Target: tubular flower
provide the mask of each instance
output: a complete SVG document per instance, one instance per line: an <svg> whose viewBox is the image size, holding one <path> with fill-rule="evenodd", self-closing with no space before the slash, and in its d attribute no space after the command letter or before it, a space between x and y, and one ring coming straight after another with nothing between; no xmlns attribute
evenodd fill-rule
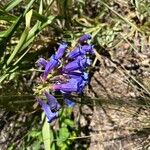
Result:
<svg viewBox="0 0 150 150"><path fill-rule="evenodd" d="M44 67L45 68L47 64L47 60L46 60L43 58L39 58L36 63L38 63L36 64L40 67Z"/></svg>
<svg viewBox="0 0 150 150"><path fill-rule="evenodd" d="M63 44L60 44L55 56L55 59L61 59L64 54L66 49L67 49L68 45L65 43L61 43Z"/></svg>
<svg viewBox="0 0 150 150"><path fill-rule="evenodd" d="M87 52L93 55L94 55L94 52L93 47L95 46L91 45L83 45L82 47L82 51L85 51L87 54Z"/></svg>
<svg viewBox="0 0 150 150"><path fill-rule="evenodd" d="M74 59L75 58L79 56L83 56L88 53L92 55L94 55L94 53L93 46L91 45L86 45L88 44L80 46L79 46L74 49L74 50L69 53L68 58Z"/></svg>
<svg viewBox="0 0 150 150"><path fill-rule="evenodd" d="M43 80L47 80L46 79L48 75L52 70L60 65L60 61L54 57L56 56L54 55L52 55L49 62L47 64L44 71L42 78Z"/></svg>
<svg viewBox="0 0 150 150"><path fill-rule="evenodd" d="M66 97L64 97L64 100L68 107L73 107L75 104L75 102L71 100Z"/></svg>
<svg viewBox="0 0 150 150"><path fill-rule="evenodd" d="M63 57L66 52L65 52L69 46L65 43L60 44L56 52L56 54L52 55L49 61L48 61L43 58L39 58L37 62L36 62L39 67L42 67L43 71L42 78L43 82L40 83L47 83L42 86L43 87L55 91L60 91L63 96L64 101L68 107L72 107L75 105L75 101L72 98L71 94L78 94L82 93L85 87L88 83L89 82L87 70L88 68L92 63L91 59L86 55L89 54L94 55L93 45L87 43L87 41L92 37L88 34L84 34L84 35L80 37L76 46L68 55L67 53L65 58L63 58ZM47 99L47 103L40 99L38 99L38 102L41 106L45 113L49 123L50 123L55 120L58 116L59 110L61 106L58 100L52 95L49 92L45 91L44 94ZM46 79L49 74L50 74L48 82Z"/></svg>
<svg viewBox="0 0 150 150"><path fill-rule="evenodd" d="M74 76L76 75L70 76L73 78L77 80L78 80L79 84L78 85L78 93L84 92L83 91L83 90L88 83L88 73L84 73L80 76Z"/></svg>
<svg viewBox="0 0 150 150"><path fill-rule="evenodd" d="M92 63L91 59L90 59L86 57L84 58L79 61L80 63L80 67L84 69L85 68L91 65Z"/></svg>
<svg viewBox="0 0 150 150"><path fill-rule="evenodd" d="M63 94L63 98L65 103L68 107L72 107L76 104L75 103L72 99L70 93L62 92Z"/></svg>
<svg viewBox="0 0 150 150"><path fill-rule="evenodd" d="M49 94L46 90L45 95L48 100L48 104L52 112L57 112L61 107L57 100L54 96L50 94Z"/></svg>
<svg viewBox="0 0 150 150"><path fill-rule="evenodd" d="M86 75L81 75L83 76L72 76L72 77L67 83L63 84L57 84L53 85L53 89L56 90L60 90L60 91L68 93L73 92L80 93L82 92L84 87L85 87L88 82L87 77L86 79Z"/></svg>
<svg viewBox="0 0 150 150"><path fill-rule="evenodd" d="M64 72L70 72L76 70L80 70L81 71L85 69L87 68L85 67L87 67L91 64L91 60L89 58L83 57L79 57L81 58L78 58L75 60L69 63L65 66L64 67L62 70Z"/></svg>
<svg viewBox="0 0 150 150"><path fill-rule="evenodd" d="M72 59L77 57L81 55L85 55L86 53L87 52L83 50L81 46L76 47L73 51L72 51L69 53L68 58L71 58Z"/></svg>
<svg viewBox="0 0 150 150"><path fill-rule="evenodd" d="M50 123L55 120L58 116L58 112L52 112L49 105L47 104L42 100L38 99L38 102L41 106L43 110L46 115L46 116L48 119L48 123Z"/></svg>
<svg viewBox="0 0 150 150"><path fill-rule="evenodd" d="M78 92L78 84L79 84L78 80L74 79L70 79L67 83L63 84L57 84L53 85L53 89L57 91L60 90L64 92Z"/></svg>
<svg viewBox="0 0 150 150"><path fill-rule="evenodd" d="M68 78L76 77L77 76L78 77L84 74L80 71L78 70L76 71L74 71L66 73L66 75L64 72L64 75Z"/></svg>
<svg viewBox="0 0 150 150"><path fill-rule="evenodd" d="M78 41L79 43L83 43L90 39L91 39L91 35L89 34L84 34L84 35L80 37Z"/></svg>

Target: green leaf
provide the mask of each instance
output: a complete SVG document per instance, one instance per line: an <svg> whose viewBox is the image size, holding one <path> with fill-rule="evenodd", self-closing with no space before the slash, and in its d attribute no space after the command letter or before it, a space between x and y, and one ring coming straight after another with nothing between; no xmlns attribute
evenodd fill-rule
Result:
<svg viewBox="0 0 150 150"><path fill-rule="evenodd" d="M10 37L11 37L11 36L16 30L16 29L18 26L22 18L22 14L21 16L19 16L16 20L7 31L3 32L2 31L2 35L0 31L1 37L5 38ZM1 41L0 40L0 42L1 42Z"/></svg>
<svg viewBox="0 0 150 150"><path fill-rule="evenodd" d="M43 0L40 1L39 14L41 14L43 13Z"/></svg>
<svg viewBox="0 0 150 150"><path fill-rule="evenodd" d="M13 66L14 66L20 62L25 55L29 52L30 48L29 48L17 59L18 60L14 62Z"/></svg>
<svg viewBox="0 0 150 150"><path fill-rule="evenodd" d="M10 75L8 74L6 74L0 77L0 84L4 81L2 80L6 80L4 79Z"/></svg>
<svg viewBox="0 0 150 150"><path fill-rule="evenodd" d="M20 40L12 53L7 61L7 65L9 65L17 53L21 48L25 42L29 32L30 25L31 19L33 12L33 10L31 10L25 15L26 27L22 35L21 36Z"/></svg>
<svg viewBox="0 0 150 150"><path fill-rule="evenodd" d="M28 5L27 5L25 10L23 14L23 15L27 15L26 14L29 10L30 8L33 4L35 0L31 0Z"/></svg>
<svg viewBox="0 0 150 150"><path fill-rule="evenodd" d="M50 125L47 121L47 117L46 119L44 119L45 117L44 116L44 112L42 116L43 119L41 120L45 120L43 125L42 129L42 133L44 145L45 150L51 150L51 147L53 139L53 133L51 129L50 130Z"/></svg>
<svg viewBox="0 0 150 150"><path fill-rule="evenodd" d="M75 125L74 121L73 121L69 119L65 119L64 122L66 124L71 127L74 127Z"/></svg>
<svg viewBox="0 0 150 150"><path fill-rule="evenodd" d="M61 149L62 150L62 148L64 148L65 147L66 149L66 144L58 138L57 141L57 146L61 148Z"/></svg>
<svg viewBox="0 0 150 150"><path fill-rule="evenodd" d="M33 12L32 8L25 16L26 24L26 28L30 28L31 19Z"/></svg>
<svg viewBox="0 0 150 150"><path fill-rule="evenodd" d="M0 32L0 38L1 36L0 40L0 44L1 50L0 57L4 55L3 54L6 48L7 43L11 38L11 37L16 30L20 23L22 19L22 15L20 15L16 20L6 31Z"/></svg>
<svg viewBox="0 0 150 150"><path fill-rule="evenodd" d="M13 15L8 13L8 12L5 11L0 9L0 20L4 20L9 22L12 21L16 20L17 17Z"/></svg>
<svg viewBox="0 0 150 150"><path fill-rule="evenodd" d="M41 132L40 131L32 130L34 131L30 131L28 136L35 138L41 135Z"/></svg>
<svg viewBox="0 0 150 150"><path fill-rule="evenodd" d="M70 133L69 133L68 129L63 127L64 128L60 128L59 133L59 139L62 141L66 141L69 137Z"/></svg>
<svg viewBox="0 0 150 150"><path fill-rule="evenodd" d="M5 35L6 31L1 31L0 34L1 41L0 39L1 42L2 40Z"/></svg>
<svg viewBox="0 0 150 150"><path fill-rule="evenodd" d="M46 22L42 24L42 25L39 30L41 31L42 30L47 26L52 23L53 19L54 21L55 16L49 16Z"/></svg>
<svg viewBox="0 0 150 150"><path fill-rule="evenodd" d="M52 23L52 22L55 17L53 16L49 16L47 21L41 24L42 23L38 21L29 32L28 36L26 40L26 44L25 42L24 44L20 51L24 50L32 41L33 43L33 41L38 33L40 33L40 31L41 31L47 26Z"/></svg>
<svg viewBox="0 0 150 150"><path fill-rule="evenodd" d="M39 13L35 11L33 11L33 14L36 19L42 22L46 22L47 21L47 17L43 15L42 15Z"/></svg>
<svg viewBox="0 0 150 150"><path fill-rule="evenodd" d="M33 150L40 150L41 148L39 141L35 141L32 146L33 146Z"/></svg>
<svg viewBox="0 0 150 150"><path fill-rule="evenodd" d="M28 34L29 30L27 27L22 34L20 39L14 50L8 59L6 63L8 65L11 63L15 56L17 54L24 43Z"/></svg>
<svg viewBox="0 0 150 150"><path fill-rule="evenodd" d="M60 127L59 133L59 137L57 139L57 146L61 147L61 149L65 149L67 145L66 146L66 141L67 141L70 135L70 134L67 128L63 127L61 129Z"/></svg>
<svg viewBox="0 0 150 150"><path fill-rule="evenodd" d="M21 2L23 0L13 0L11 1L6 5L4 9L6 10L4 11L8 11L7 12L11 10Z"/></svg>

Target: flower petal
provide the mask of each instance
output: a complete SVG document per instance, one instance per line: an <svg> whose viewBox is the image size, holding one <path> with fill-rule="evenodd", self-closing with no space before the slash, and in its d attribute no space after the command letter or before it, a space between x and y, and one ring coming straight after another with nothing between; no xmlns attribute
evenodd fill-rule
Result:
<svg viewBox="0 0 150 150"><path fill-rule="evenodd" d="M79 43L83 43L90 39L91 39L91 35L89 34L84 34L84 35L80 37L78 41Z"/></svg>
<svg viewBox="0 0 150 150"><path fill-rule="evenodd" d="M37 64L40 68L41 66L45 68L47 64L47 60L46 60L43 58L39 58L36 63L37 63Z"/></svg>
<svg viewBox="0 0 150 150"><path fill-rule="evenodd" d="M49 105L47 104L42 100L38 99L38 102L41 106L45 113L47 118L48 118L48 122L50 123L55 120L58 116L58 112L54 112L54 114L50 109Z"/></svg>
<svg viewBox="0 0 150 150"><path fill-rule="evenodd" d="M83 50L81 51L85 51L87 54L87 52L93 55L94 55L94 52L93 47L95 46L91 45L83 45L81 49Z"/></svg>
<svg viewBox="0 0 150 150"><path fill-rule="evenodd" d="M60 61L57 59L55 59L55 55L52 55L49 62L47 64L44 71L42 78L43 80L47 80L46 79L48 75L52 70L60 65Z"/></svg>
<svg viewBox="0 0 150 150"><path fill-rule="evenodd" d="M78 90L78 81L75 79L70 79L69 82L68 82L64 84L57 84L53 85L53 89L56 90L60 90L64 92L77 92Z"/></svg>
<svg viewBox="0 0 150 150"><path fill-rule="evenodd" d="M68 107L73 107L75 104L75 102L70 99L65 97L64 100Z"/></svg>
<svg viewBox="0 0 150 150"><path fill-rule="evenodd" d="M62 72L67 73L68 72L72 72L76 70L84 71L82 70L87 69L85 68L92 64L92 62L89 58L80 56L76 58L77 59L69 63L65 66L63 67Z"/></svg>
<svg viewBox="0 0 150 150"><path fill-rule="evenodd" d="M63 58L61 57L64 55L66 48L67 50L68 45L65 43L61 43L63 44L60 44L55 56L56 60L57 59Z"/></svg>
<svg viewBox="0 0 150 150"><path fill-rule="evenodd" d="M61 107L57 100L54 96L50 94L46 91L45 93L44 93L46 97L48 100L48 104L52 112L54 112L58 111Z"/></svg>
<svg viewBox="0 0 150 150"><path fill-rule="evenodd" d="M69 63L65 66L63 67L62 71L64 72L68 72L80 69L80 66L79 61L75 60Z"/></svg>
<svg viewBox="0 0 150 150"><path fill-rule="evenodd" d="M72 51L69 53L68 57L72 59L77 57L81 55L85 55L86 53L86 51L82 50L82 48L83 47L79 46L77 47Z"/></svg>

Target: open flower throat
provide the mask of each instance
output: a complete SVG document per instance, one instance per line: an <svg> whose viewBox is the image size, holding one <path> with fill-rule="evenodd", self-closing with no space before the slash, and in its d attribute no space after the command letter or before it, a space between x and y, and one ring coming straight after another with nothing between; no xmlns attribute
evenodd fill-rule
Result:
<svg viewBox="0 0 150 150"><path fill-rule="evenodd" d="M93 46L87 42L92 38L89 34L84 34L84 35L80 37L76 46L72 51L68 51L68 47L67 43L61 43L58 48L58 49L55 54L52 55L49 60L45 60L44 58L39 58L36 62L40 69L44 70L43 71L42 75L40 76L41 80L43 83L47 83L47 81L49 85L49 89L45 90L43 93L47 100L47 102L46 102L40 98L37 98L38 103L40 104L46 115L48 119L49 124L50 123L58 117L58 113L61 106L53 95L50 94L50 92L58 91L62 93L64 100L68 107L73 107L75 103L71 98L70 99L72 93L74 93L78 94L82 93L85 87L88 83L88 68L92 63L91 58L90 60L89 55L94 55Z"/></svg>

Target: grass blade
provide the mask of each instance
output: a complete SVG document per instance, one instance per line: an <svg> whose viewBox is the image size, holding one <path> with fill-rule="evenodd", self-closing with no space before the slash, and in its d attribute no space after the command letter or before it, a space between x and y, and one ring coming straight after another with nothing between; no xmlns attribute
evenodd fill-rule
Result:
<svg viewBox="0 0 150 150"><path fill-rule="evenodd" d="M27 27L22 34L20 39L17 45L12 53L7 61L7 63L5 64L9 65L12 61L17 53L20 49L24 43L28 34L29 30Z"/></svg>
<svg viewBox="0 0 150 150"><path fill-rule="evenodd" d="M23 0L13 0L7 4L4 9L6 10L4 11L8 11L7 12L11 10L21 2Z"/></svg>
<svg viewBox="0 0 150 150"><path fill-rule="evenodd" d="M22 15L17 18L17 19L7 31L6 30L4 34L3 32L3 38L7 38L12 36L12 35L16 30L16 29L18 26L22 18ZM1 35L1 37L2 37L2 36ZM1 42L1 41L0 40L0 42Z"/></svg>
<svg viewBox="0 0 150 150"><path fill-rule="evenodd" d="M22 35L21 36L19 43L17 45L12 53L7 61L7 65L9 65L17 53L21 48L25 42L29 32L30 24L33 11L34 10L30 10L26 15L25 17L26 23L26 27Z"/></svg>
<svg viewBox="0 0 150 150"><path fill-rule="evenodd" d="M44 117L44 113L42 116L43 119L41 119L45 121L44 122L42 129L42 133L44 145L45 150L51 150L51 147L50 149L52 135L50 131L50 127L49 123L48 123L46 118Z"/></svg>

